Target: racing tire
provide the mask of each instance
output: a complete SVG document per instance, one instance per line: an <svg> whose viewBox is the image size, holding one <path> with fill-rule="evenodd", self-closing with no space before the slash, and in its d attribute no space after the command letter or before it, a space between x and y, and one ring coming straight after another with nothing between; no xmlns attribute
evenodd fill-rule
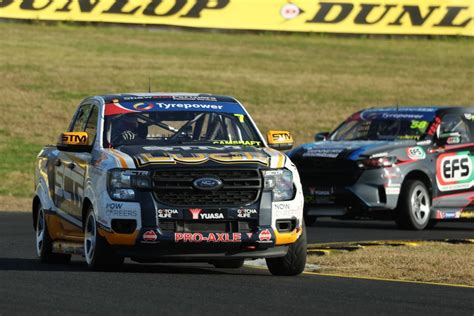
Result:
<svg viewBox="0 0 474 316"><path fill-rule="evenodd" d="M429 192L424 183L418 180L414 180L408 179L402 187L397 207L395 221L400 228L408 230L423 230L429 225L431 212L431 198Z"/></svg>
<svg viewBox="0 0 474 316"><path fill-rule="evenodd" d="M35 240L37 254L39 258L40 262L44 263L53 264L68 264L71 259L71 255L67 254L63 254L53 253L53 242L50 236L44 210L41 205L39 205L36 223Z"/></svg>
<svg viewBox="0 0 474 316"><path fill-rule="evenodd" d="M244 263L244 259L232 259L228 260L217 260L210 262L213 264L215 268L232 269L237 269L242 267Z"/></svg>
<svg viewBox="0 0 474 316"><path fill-rule="evenodd" d="M119 269L122 264L123 264L124 258L116 254L111 248L106 239L99 234L96 217L91 205L88 210L84 227L84 254L88 268L94 271L113 271Z"/></svg>
<svg viewBox="0 0 474 316"><path fill-rule="evenodd" d="M304 270L306 264L307 254L307 242L306 229L303 224L303 231L301 235L298 240L294 243L290 245L288 251L286 255L282 257L272 258L267 258L266 261L267 266L271 274L278 276L295 276L301 274Z"/></svg>

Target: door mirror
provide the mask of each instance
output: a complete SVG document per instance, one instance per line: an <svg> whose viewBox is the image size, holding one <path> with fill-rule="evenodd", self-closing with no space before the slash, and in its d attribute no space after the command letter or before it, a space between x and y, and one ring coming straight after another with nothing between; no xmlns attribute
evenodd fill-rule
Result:
<svg viewBox="0 0 474 316"><path fill-rule="evenodd" d="M329 136L329 132L322 132L315 134L315 138L314 136L315 141L325 141L327 140Z"/></svg>
<svg viewBox="0 0 474 316"><path fill-rule="evenodd" d="M270 147L279 150L288 150L292 148L293 146L293 139L289 131L280 131L270 130L267 134L267 142L269 146Z"/></svg>
<svg viewBox="0 0 474 316"><path fill-rule="evenodd" d="M452 145L460 144L462 140L461 134L458 132L449 132L445 133L442 133L439 137L437 143L439 146Z"/></svg>
<svg viewBox="0 0 474 316"><path fill-rule="evenodd" d="M62 151L73 152L91 152L92 147L89 143L89 138L88 133L84 132L66 132L61 134L58 140L57 148Z"/></svg>

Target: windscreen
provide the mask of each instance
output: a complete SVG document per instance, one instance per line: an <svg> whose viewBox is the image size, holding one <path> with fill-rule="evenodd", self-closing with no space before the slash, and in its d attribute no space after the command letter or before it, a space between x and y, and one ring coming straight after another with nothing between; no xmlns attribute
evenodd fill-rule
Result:
<svg viewBox="0 0 474 316"><path fill-rule="evenodd" d="M331 134L330 139L335 141L350 140L419 140L425 137L428 129L435 117L435 109L431 108L418 108L416 109L378 109L368 110L354 114L342 124Z"/></svg>
<svg viewBox="0 0 474 316"><path fill-rule="evenodd" d="M245 112L235 109L225 109L219 107L204 109L190 110L185 107L174 108L163 106L152 107L152 103L148 105L142 103L134 109L140 109L139 111L111 110L106 108L104 131L104 147L116 147L124 145L161 145L165 146L179 144L203 144L226 145L240 145L261 146L260 138Z"/></svg>

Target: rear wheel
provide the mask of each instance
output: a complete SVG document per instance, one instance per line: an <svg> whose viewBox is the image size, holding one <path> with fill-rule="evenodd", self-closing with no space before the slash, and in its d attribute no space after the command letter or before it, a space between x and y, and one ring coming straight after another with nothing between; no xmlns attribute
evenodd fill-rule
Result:
<svg viewBox="0 0 474 316"><path fill-rule="evenodd" d="M107 242L105 238L98 233L97 222L92 206L90 206L86 219L84 229L84 255L89 269L94 270L114 270L119 268L125 259L115 254L115 253Z"/></svg>
<svg viewBox="0 0 474 316"><path fill-rule="evenodd" d="M45 211L40 204L39 206L36 224L36 235L35 241L37 254L41 262L46 263L61 264L65 264L70 263L71 255L65 254L58 254L52 252L53 247L53 243L51 238L49 232L45 215Z"/></svg>
<svg viewBox="0 0 474 316"><path fill-rule="evenodd" d="M306 229L303 224L303 231L301 235L297 241L289 246L288 252L284 257L270 258L266 259L267 266L269 270L273 275L284 276L293 276L301 274L304 270L306 264L307 252L307 244Z"/></svg>
<svg viewBox="0 0 474 316"><path fill-rule="evenodd" d="M396 222L401 229L422 230L427 227L430 221L431 207L431 199L425 184L418 180L407 180L405 184L403 185L397 208Z"/></svg>
<svg viewBox="0 0 474 316"><path fill-rule="evenodd" d="M212 261L212 263L216 268L233 269L237 269L242 267L244 263L244 260L242 259L231 259L229 260L218 260Z"/></svg>

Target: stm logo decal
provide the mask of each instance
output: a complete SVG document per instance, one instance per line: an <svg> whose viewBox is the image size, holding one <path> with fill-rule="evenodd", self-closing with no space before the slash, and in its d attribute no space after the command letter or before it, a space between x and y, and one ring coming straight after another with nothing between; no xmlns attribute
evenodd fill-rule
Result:
<svg viewBox="0 0 474 316"><path fill-rule="evenodd" d="M439 189L443 191L461 190L468 189L473 186L474 181L473 172L473 157L469 155L469 152L462 152L458 153L452 153L441 155L440 156L437 161L437 181Z"/></svg>

